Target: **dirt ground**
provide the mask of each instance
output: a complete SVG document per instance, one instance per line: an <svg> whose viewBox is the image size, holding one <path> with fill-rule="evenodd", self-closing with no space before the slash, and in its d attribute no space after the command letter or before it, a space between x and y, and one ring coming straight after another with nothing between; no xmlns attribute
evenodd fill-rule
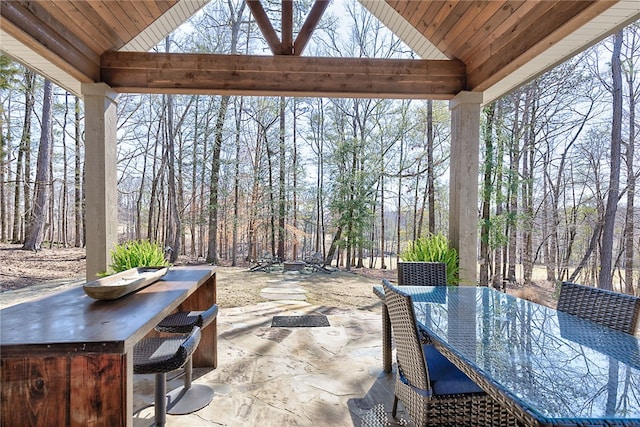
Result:
<svg viewBox="0 0 640 427"><path fill-rule="evenodd" d="M85 250L77 248L51 249L42 249L37 252L21 250L21 245L5 244L0 244L0 292L19 289L45 282L51 282L84 279L85 274L86 258Z"/></svg>
<svg viewBox="0 0 640 427"><path fill-rule="evenodd" d="M0 244L0 306L8 305L15 298L27 298L51 291L70 282L78 284L84 282L86 259L85 249L65 248L43 249L36 252L20 250L21 245ZM336 271L330 274L318 273L285 273L288 274L299 274L299 283L307 292L307 300L312 304L344 308L371 309L379 304L372 292L372 286L380 284L382 277L392 280L396 278L396 270L366 269L354 269L350 271ZM231 307L251 305L263 301L259 292L280 275L285 274L281 271L265 272L248 272L248 265L236 267L217 267L218 304L222 307ZM517 286L507 291L552 307L556 304L552 287L544 283L527 288ZM191 265L203 262L184 259L179 259L176 265Z"/></svg>
<svg viewBox="0 0 640 427"><path fill-rule="evenodd" d="M37 252L21 250L21 245L0 244L0 295L3 305L10 303L9 299L36 296L72 282L77 284L84 282L86 259L85 250L77 248L43 249ZM396 270L357 269L351 272L337 271L330 274L320 273L286 273L298 275L300 284L307 292L307 300L312 304L346 308L370 308L378 302L372 292L372 286L380 283L382 277L395 279ZM265 300L260 297L260 291L269 285L270 281L285 273L280 271L266 272L248 272L249 265L237 267L226 267L222 266L217 268L217 290L218 304L222 307L231 307L251 305ZM191 265L202 263L186 259L179 259L176 265Z"/></svg>

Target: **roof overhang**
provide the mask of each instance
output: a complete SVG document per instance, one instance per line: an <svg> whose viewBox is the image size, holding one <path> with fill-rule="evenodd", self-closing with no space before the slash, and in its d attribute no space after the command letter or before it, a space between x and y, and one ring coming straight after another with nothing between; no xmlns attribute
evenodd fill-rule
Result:
<svg viewBox="0 0 640 427"><path fill-rule="evenodd" d="M484 90L484 102L488 103L499 98L520 86L566 61L628 25L640 19L640 0L624 0L614 4L605 11L556 42L551 44L546 50L528 61L522 63L516 70L505 76L499 81Z"/></svg>
<svg viewBox="0 0 640 427"><path fill-rule="evenodd" d="M169 73L172 60L146 52L207 4L210 0L150 0L143 2L118 2L111 5L117 12L106 11L106 0L57 2L52 0L28 1L0 0L0 50L73 93L81 96L81 83L103 82L114 85L114 90L147 92L157 90L175 93L271 94L297 96L380 97L451 99L460 91L482 92L484 103L491 102L589 47L626 25L640 19L640 0L559 0L537 1L495 0L487 2L454 1L358 0L420 56L417 60L388 60L352 58L289 58L282 54L267 58L247 56L243 59L231 60L223 55L200 55L186 66L207 64L202 68L182 69ZM81 10L92 15L96 21L69 21ZM388 67L376 71L379 61L389 61ZM136 82L127 82L127 72L136 77ZM260 2L254 0L252 11L259 10ZM287 34L287 44L291 44L292 34ZM119 23L128 19L128 28ZM406 89L413 84L417 90ZM263 19L263 28L269 22Z"/></svg>
<svg viewBox="0 0 640 427"><path fill-rule="evenodd" d="M49 79L57 85L76 95L81 97L81 83L91 83L96 81L92 78L79 72L62 58L49 50L27 33L3 17L0 21L0 50L17 61ZM161 41L207 4L211 0L180 0L150 25L126 43L119 51L137 51L146 52Z"/></svg>
<svg viewBox="0 0 640 427"><path fill-rule="evenodd" d="M494 82L486 81L476 83L473 78L467 78L468 85L467 90L482 92L485 104L497 99L590 47L622 28L640 19L640 0L623 0L619 1L603 0L596 2L582 14L573 17L574 22L566 22L564 26L553 33L549 34L535 46L530 47L527 52L540 52L533 55L522 55L498 73L491 76ZM382 0L358 0L365 7L410 48L423 59L447 59L448 57L433 44L386 1Z"/></svg>

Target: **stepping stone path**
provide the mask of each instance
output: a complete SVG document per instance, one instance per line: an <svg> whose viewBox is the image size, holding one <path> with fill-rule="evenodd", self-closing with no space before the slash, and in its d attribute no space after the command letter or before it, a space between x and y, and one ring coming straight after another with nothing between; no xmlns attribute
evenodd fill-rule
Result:
<svg viewBox="0 0 640 427"><path fill-rule="evenodd" d="M281 278L270 280L266 282L267 286L261 290L260 295L263 299L275 301L284 300L306 301L306 291L301 287L297 278L287 277L289 274L284 274Z"/></svg>

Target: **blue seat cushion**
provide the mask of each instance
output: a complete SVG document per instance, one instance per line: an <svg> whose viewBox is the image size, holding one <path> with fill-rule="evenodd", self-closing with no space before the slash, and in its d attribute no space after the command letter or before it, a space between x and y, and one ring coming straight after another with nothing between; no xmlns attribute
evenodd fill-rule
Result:
<svg viewBox="0 0 640 427"><path fill-rule="evenodd" d="M434 395L477 393L484 391L444 356L432 345L423 345L424 355L426 360L431 384Z"/></svg>

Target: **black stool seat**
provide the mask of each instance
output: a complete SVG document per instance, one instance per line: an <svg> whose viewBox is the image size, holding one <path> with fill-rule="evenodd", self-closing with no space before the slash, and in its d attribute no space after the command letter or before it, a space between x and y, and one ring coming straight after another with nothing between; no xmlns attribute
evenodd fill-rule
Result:
<svg viewBox="0 0 640 427"><path fill-rule="evenodd" d="M191 356L185 364L184 373L184 385L170 392L168 396L170 404L166 412L173 415L181 415L194 412L206 406L212 401L214 394L214 390L209 386L202 384L192 384L192 378L193 364ZM203 328L209 325L216 319L218 312L218 306L214 303L210 308L204 311L182 311L171 314L166 317L157 325L155 329L162 332L173 333L184 333L192 330L193 327Z"/></svg>
<svg viewBox="0 0 640 427"><path fill-rule="evenodd" d="M157 325L155 329L162 332L177 333L189 333L195 325L196 326L203 328L209 325L217 316L218 310L218 306L216 304L204 311L192 311L188 312L184 311L171 314L166 317Z"/></svg>
<svg viewBox="0 0 640 427"><path fill-rule="evenodd" d="M184 335L172 337L155 337L142 339L134 346L133 359L133 373L138 374L155 374L155 422L157 426L164 426L166 421L167 406L166 387L166 373L182 367L191 357L198 345L201 337L200 327L194 327L189 335Z"/></svg>

